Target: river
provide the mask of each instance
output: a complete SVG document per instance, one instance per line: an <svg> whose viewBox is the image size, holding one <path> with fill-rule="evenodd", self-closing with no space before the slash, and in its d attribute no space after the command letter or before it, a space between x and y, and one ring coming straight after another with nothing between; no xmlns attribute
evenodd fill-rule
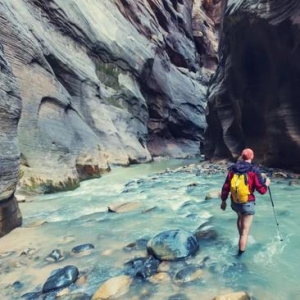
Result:
<svg viewBox="0 0 300 300"><path fill-rule="evenodd" d="M81 273L86 275L86 282L75 290L91 295L106 280L122 273L125 262L135 257L146 255L144 250L123 251L125 246L140 239L148 239L165 230L174 229L184 229L192 232L205 222L218 234L217 240L200 243L200 250L195 257L186 259L188 263L198 263L208 256L205 277L188 284L180 285L173 282L157 284L151 284L146 280L138 285L130 287L129 292L120 299L134 299L134 295L139 295L139 299L171 299L171 295L184 295L185 299L212 299L219 294L235 291L247 291L257 299L287 300L300 299L299 276L300 261L298 257L300 244L300 206L299 202L300 188L299 183L291 184L291 180L274 178L271 185L274 208L272 207L269 194L257 196L256 212L246 253L241 259L236 258L238 236L235 223L236 217L228 205L226 212L220 210L220 200L216 198L205 200L206 195L211 191L219 190L226 175L221 172L214 174L182 171L172 172L175 168L195 162L186 160L164 160L149 164L136 165L126 168L115 168L108 174L96 179L82 182L80 187L74 191L28 197L25 203L19 203L23 216L23 227L15 230L0 240L0 299L20 299L24 293L40 290L52 270L69 265L75 265ZM108 205L129 201L139 202L138 208L126 213L108 213ZM88 255L77 256L70 253L73 247L85 243L92 243L96 248ZM45 259L53 249L60 249L66 258L57 263L49 263ZM163 172L168 168L169 172Z"/></svg>

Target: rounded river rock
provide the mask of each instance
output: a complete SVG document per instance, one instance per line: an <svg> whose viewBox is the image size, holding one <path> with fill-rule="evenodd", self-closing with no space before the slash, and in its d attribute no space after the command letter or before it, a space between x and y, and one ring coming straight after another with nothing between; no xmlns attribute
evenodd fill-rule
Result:
<svg viewBox="0 0 300 300"><path fill-rule="evenodd" d="M148 253L156 258L160 260L171 260L169 261L175 260L182 259L194 254L199 250L199 245L194 235L188 231L182 230L171 230L165 231L160 233L148 241L147 248Z"/></svg>

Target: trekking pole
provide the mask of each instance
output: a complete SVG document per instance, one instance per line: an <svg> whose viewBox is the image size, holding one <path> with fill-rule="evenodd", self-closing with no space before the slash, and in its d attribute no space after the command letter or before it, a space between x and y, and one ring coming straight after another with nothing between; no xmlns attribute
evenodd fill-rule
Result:
<svg viewBox="0 0 300 300"><path fill-rule="evenodd" d="M279 227L279 223L278 223L276 214L274 205L271 192L270 187L268 187L268 189L270 197L271 203L273 208L273 212L274 214L275 220L277 227L277 233L280 239L280 241L283 241L282 235L280 233Z"/></svg>

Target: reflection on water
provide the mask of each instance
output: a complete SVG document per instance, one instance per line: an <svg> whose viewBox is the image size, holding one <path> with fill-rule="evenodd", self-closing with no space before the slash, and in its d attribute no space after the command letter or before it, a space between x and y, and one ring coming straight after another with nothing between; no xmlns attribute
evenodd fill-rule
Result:
<svg viewBox="0 0 300 300"><path fill-rule="evenodd" d="M2 299L12 299L42 286L52 270L69 265L76 265L80 272L87 275L87 282L79 290L92 295L101 283L110 278L123 273L125 262L135 257L146 255L144 250L123 251L125 246L143 238L147 239L164 230L180 228L194 232L200 225L206 223L218 233L217 240L200 242L200 251L196 256L186 261L191 264L200 263L204 257L209 256L203 278L199 281L184 285L179 285L173 282L165 284L136 283L122 299L132 299L134 295L141 295L141 289L145 295L139 299L167 299L172 295L180 293L191 299L210 299L223 292L244 290L249 292L259 299L299 299L298 278L299 263L297 250L300 245L298 216L300 212L298 201L300 187L296 186L289 187L287 181L274 180L271 188L278 220L283 238L282 243L276 236L276 225L269 196L258 196L254 221L247 251L240 261L235 258L238 239L235 222L235 215L229 207L225 212L219 210L219 199L204 200L209 191L219 190L224 180L224 174L212 175L202 175L196 172L161 172L167 168L171 170L193 161L170 160L124 168L117 168L101 178L84 182L76 191L32 197L32 202L20 203L24 219L24 228L18 229L0 241L0 252L16 251L7 257L0 258L1 269L0 278ZM123 213L108 213L107 208L111 203L139 201L138 209ZM92 243L96 249L86 256L73 255L71 251L73 247L85 243ZM55 249L61 250L66 258L62 261L57 263L49 263L45 259L50 252ZM23 285L17 289L10 285L19 280ZM24 250L31 251L28 255L20 255ZM35 222L45 223L37 227L33 227Z"/></svg>

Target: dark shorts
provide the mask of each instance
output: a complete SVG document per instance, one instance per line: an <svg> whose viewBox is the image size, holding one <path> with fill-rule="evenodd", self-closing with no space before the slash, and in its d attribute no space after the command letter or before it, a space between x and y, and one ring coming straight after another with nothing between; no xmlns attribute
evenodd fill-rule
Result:
<svg viewBox="0 0 300 300"><path fill-rule="evenodd" d="M255 201L251 201L244 204L242 204L236 203L232 201L231 203L231 207L234 211L243 215L254 215L255 213Z"/></svg>

